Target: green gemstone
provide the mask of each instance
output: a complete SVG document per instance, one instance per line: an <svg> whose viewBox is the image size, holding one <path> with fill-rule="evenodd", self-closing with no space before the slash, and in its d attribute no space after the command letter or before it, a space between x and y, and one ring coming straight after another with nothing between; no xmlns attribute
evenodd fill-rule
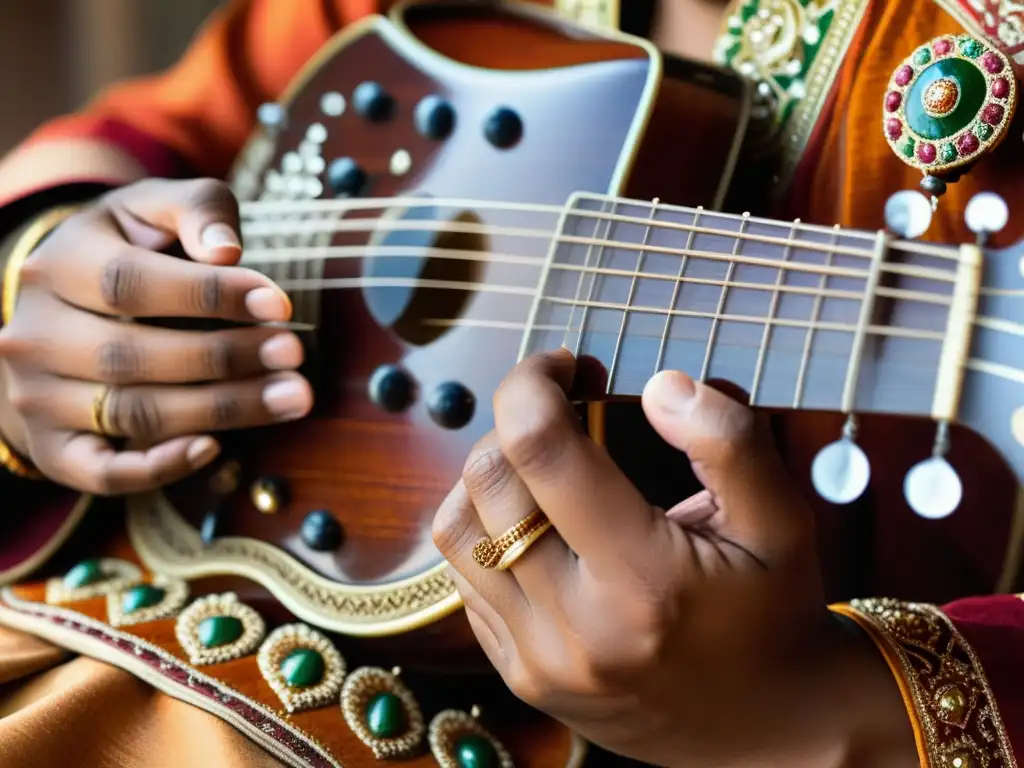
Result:
<svg viewBox="0 0 1024 768"><path fill-rule="evenodd" d="M314 650L306 648L299 648L291 652L281 663L280 669L288 685L295 688L303 688L315 685L322 681L325 671L325 663L321 654Z"/></svg>
<svg viewBox="0 0 1024 768"><path fill-rule="evenodd" d="M490 740L477 734L471 734L460 739L455 745L455 755L461 768L497 768L499 764L499 758L496 750Z"/></svg>
<svg viewBox="0 0 1024 768"><path fill-rule="evenodd" d="M983 52L984 48L982 44L979 41L972 38L967 38L960 41L959 47L962 54L970 58L975 58Z"/></svg>
<svg viewBox="0 0 1024 768"><path fill-rule="evenodd" d="M901 148L902 153L909 158L913 158L915 153L916 144L914 139L911 137L907 137Z"/></svg>
<svg viewBox="0 0 1024 768"><path fill-rule="evenodd" d="M95 559L89 559L78 564L68 571L64 577L63 582L66 587L75 589L91 585L104 580L107 577L101 572L99 561Z"/></svg>
<svg viewBox="0 0 1024 768"><path fill-rule="evenodd" d="M951 143L945 143L940 150L940 158L943 163L949 163L954 161L958 156L958 152L955 146Z"/></svg>
<svg viewBox="0 0 1024 768"><path fill-rule="evenodd" d="M157 604L164 599L166 592L161 588L147 584L143 584L132 588L123 596L121 608L123 613L128 614Z"/></svg>
<svg viewBox="0 0 1024 768"><path fill-rule="evenodd" d="M994 128L986 123L980 123L975 126L974 131L978 138L983 141L988 139L992 136Z"/></svg>
<svg viewBox="0 0 1024 768"><path fill-rule="evenodd" d="M404 706L398 696L389 692L382 692L373 697L366 708L367 727L376 738L393 738L404 732L406 728L406 714Z"/></svg>
<svg viewBox="0 0 1024 768"><path fill-rule="evenodd" d="M929 63L931 60L931 54L929 48L921 48L913 55L913 63L918 66L922 66Z"/></svg>
<svg viewBox="0 0 1024 768"><path fill-rule="evenodd" d="M200 644L205 648L217 647L237 641L243 635L243 624L239 618L232 616L215 616L202 620L197 629L197 634Z"/></svg>
<svg viewBox="0 0 1024 768"><path fill-rule="evenodd" d="M922 71L906 96L904 113L908 128L923 138L929 140L949 139L973 121L986 100L987 88L985 77L976 65L965 60L956 58L947 58L935 62ZM954 81L959 91L960 98L956 108L941 117L935 117L928 114L924 105L924 97L930 85L941 79L948 79Z"/></svg>

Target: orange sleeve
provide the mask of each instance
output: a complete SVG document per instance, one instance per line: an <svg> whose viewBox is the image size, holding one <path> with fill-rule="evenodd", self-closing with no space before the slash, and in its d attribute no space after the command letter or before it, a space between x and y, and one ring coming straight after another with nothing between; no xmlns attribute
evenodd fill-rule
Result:
<svg viewBox="0 0 1024 768"><path fill-rule="evenodd" d="M315 52L341 27L376 10L384 4L373 0L233 0L209 19L181 60L165 73L119 83L103 92L84 110L46 123L0 163L0 206L58 187L75 184L121 185L149 176L178 177L189 175L224 177L251 131L259 104L274 100Z"/></svg>

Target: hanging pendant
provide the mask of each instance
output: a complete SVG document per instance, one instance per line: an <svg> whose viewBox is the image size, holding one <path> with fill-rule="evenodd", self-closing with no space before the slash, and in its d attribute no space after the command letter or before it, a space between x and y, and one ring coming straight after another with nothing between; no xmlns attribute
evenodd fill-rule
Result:
<svg viewBox="0 0 1024 768"><path fill-rule="evenodd" d="M346 671L346 662L330 640L319 632L303 624L291 624L282 626L273 631L259 650L258 663L261 674L275 692L289 714L326 705L338 697Z"/></svg>
<svg viewBox="0 0 1024 768"><path fill-rule="evenodd" d="M108 622L114 627L130 626L170 617L177 613L187 603L188 593L188 586L183 580L157 575L148 583L137 584L125 590L107 595L107 612Z"/></svg>
<svg viewBox="0 0 1024 768"><path fill-rule="evenodd" d="M262 618L255 610L239 601L234 593L225 593L205 596L195 601L181 613L176 621L175 632L179 643L188 655L190 663L197 666L221 663L241 658L256 650L265 633L265 624Z"/></svg>
<svg viewBox="0 0 1024 768"><path fill-rule="evenodd" d="M955 181L1005 138L1016 108L1017 86L1009 60L999 50L970 35L944 35L916 49L892 74L883 104L883 131L891 148L901 160L925 174L920 186L936 201L945 192L947 184Z"/></svg>
<svg viewBox="0 0 1024 768"><path fill-rule="evenodd" d="M363 667L352 673L346 680L341 692L341 706L347 724L356 736L369 747L377 759L403 758L412 754L421 743L425 732L423 717L417 701L399 679L400 670L396 668L390 673L381 668Z"/></svg>
<svg viewBox="0 0 1024 768"><path fill-rule="evenodd" d="M504 746L479 723L480 710L474 707L470 713L454 710L444 710L434 717L429 726L428 735L431 751L440 768L514 768L512 758Z"/></svg>

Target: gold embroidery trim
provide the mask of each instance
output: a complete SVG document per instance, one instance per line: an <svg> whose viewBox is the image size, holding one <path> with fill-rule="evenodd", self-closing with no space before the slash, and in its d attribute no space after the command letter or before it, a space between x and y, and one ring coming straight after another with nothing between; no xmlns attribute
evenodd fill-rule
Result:
<svg viewBox="0 0 1024 768"><path fill-rule="evenodd" d="M578 23L602 28L619 29L621 21L621 0L555 0L554 5L555 10Z"/></svg>
<svg viewBox="0 0 1024 768"><path fill-rule="evenodd" d="M993 694L980 661L974 650L946 615L934 606L887 599L854 600L847 606L838 606L835 610L854 619L869 632L898 672L908 705L913 707L922 764L934 768L1016 768L1017 764Z"/></svg>

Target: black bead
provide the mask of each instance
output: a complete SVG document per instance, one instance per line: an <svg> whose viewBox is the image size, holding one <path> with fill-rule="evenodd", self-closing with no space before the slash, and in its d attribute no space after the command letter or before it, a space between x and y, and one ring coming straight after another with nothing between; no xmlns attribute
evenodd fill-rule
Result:
<svg viewBox="0 0 1024 768"><path fill-rule="evenodd" d="M372 375L369 384L369 394L373 403L383 410L392 413L397 413L406 410L412 402L415 388L414 383L409 375L397 366L389 365L382 365Z"/></svg>
<svg viewBox="0 0 1024 768"><path fill-rule="evenodd" d="M494 146L505 150L518 143L523 133L523 122L517 113L508 107L499 107L486 120L484 128L485 137Z"/></svg>
<svg viewBox="0 0 1024 768"><path fill-rule="evenodd" d="M947 191L947 186L946 182L939 178L930 175L923 178L920 185L923 190L936 197L943 195Z"/></svg>
<svg viewBox="0 0 1024 768"><path fill-rule="evenodd" d="M366 172L351 158L344 157L333 160L328 168L327 173L328 184L337 196L354 197L361 195L366 186L368 179Z"/></svg>
<svg viewBox="0 0 1024 768"><path fill-rule="evenodd" d="M219 504L205 514L201 522L200 531L200 537L204 544L208 546L217 538L220 536L223 518L223 507Z"/></svg>
<svg viewBox="0 0 1024 768"><path fill-rule="evenodd" d="M380 122L388 119L392 114L394 103L393 99L380 84L370 81L362 83L354 89L352 100L353 106L358 115L374 122Z"/></svg>
<svg viewBox="0 0 1024 768"><path fill-rule="evenodd" d="M440 385L433 391L427 404L430 415L437 424L448 429L458 429L465 426L472 420L475 410L475 397L466 387L456 382L447 382Z"/></svg>
<svg viewBox="0 0 1024 768"><path fill-rule="evenodd" d="M417 131L426 138L434 140L442 140L451 135L455 124L455 112L450 103L436 95L428 95L421 100L414 111L414 120Z"/></svg>
<svg viewBox="0 0 1024 768"><path fill-rule="evenodd" d="M342 530L340 525L332 515L327 510L317 510L308 514L301 525L300 534L303 541L309 548L318 551L329 551L338 548L342 540Z"/></svg>

